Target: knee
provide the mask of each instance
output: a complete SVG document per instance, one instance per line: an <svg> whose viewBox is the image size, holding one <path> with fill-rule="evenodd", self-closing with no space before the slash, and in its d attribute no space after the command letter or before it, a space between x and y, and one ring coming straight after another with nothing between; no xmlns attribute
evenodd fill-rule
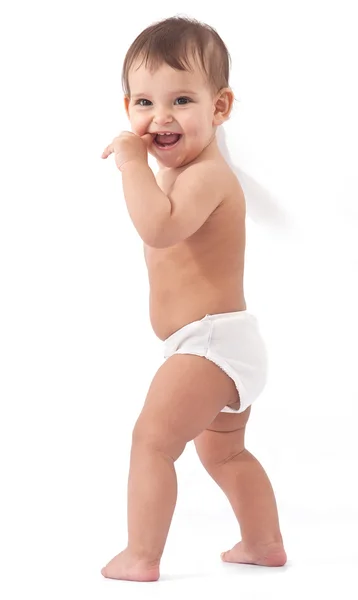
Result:
<svg viewBox="0 0 358 600"><path fill-rule="evenodd" d="M144 419L139 418L134 426L132 434L132 448L142 448L144 451L147 450L157 451L171 458L174 462L179 458L185 449L186 443L178 436L174 432L167 429L161 423L151 423Z"/></svg>
<svg viewBox="0 0 358 600"><path fill-rule="evenodd" d="M245 452L244 437L240 431L228 432L205 430L194 441L198 456L204 467L209 471L216 467L221 465Z"/></svg>

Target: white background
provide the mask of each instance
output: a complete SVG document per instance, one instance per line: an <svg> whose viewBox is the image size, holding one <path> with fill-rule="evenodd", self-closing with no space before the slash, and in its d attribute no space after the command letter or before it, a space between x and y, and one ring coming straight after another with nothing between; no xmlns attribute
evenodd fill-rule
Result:
<svg viewBox="0 0 358 600"><path fill-rule="evenodd" d="M344 599L357 598L357 471L358 199L357 152L358 118L356 7L355 1L240 1L216 5L195 0L143 2L99 1L12 1L0 9L1 88L0 267L0 450L1 454L0 539L0 596L6 600L23 597L50 598L175 598L230 594L245 598L320 598L343 594ZM162 564L162 579L153 585L104 580L99 570L126 545L126 485L131 433L151 380L163 360L162 342L155 337L149 322L147 277L141 242L127 213L121 187L121 177L112 158L101 160L102 151L122 129L129 129L122 103L121 68L126 50L140 31L154 21L181 13L213 24L226 43L232 56L231 84L237 100L232 117L225 127L226 140L246 194L248 243L245 288L249 310L257 315L270 352L270 383L254 407L247 434L247 446L262 462L275 486L289 563L281 570L223 565L218 556L241 538L226 498L202 468L191 443L176 464L180 493Z"/></svg>

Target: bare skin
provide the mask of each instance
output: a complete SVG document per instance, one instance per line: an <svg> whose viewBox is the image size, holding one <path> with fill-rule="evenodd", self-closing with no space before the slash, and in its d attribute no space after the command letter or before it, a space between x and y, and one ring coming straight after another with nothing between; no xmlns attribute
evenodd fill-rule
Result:
<svg viewBox="0 0 358 600"><path fill-rule="evenodd" d="M287 559L282 540L275 498L269 479L259 462L244 447L244 437L250 409L238 414L219 412L226 404L239 408L240 400L233 381L220 369L205 358L191 355L174 355L161 366L152 382L141 414L134 428L128 489L128 544L126 549L111 560L101 572L107 578L141 581L157 581L160 576L160 564L176 503L177 483L174 464L184 450L186 443L193 439L202 464L226 495L238 520L242 541L220 556L224 562L253 564L272 567L285 565ZM246 310L243 288L245 241L245 200L240 184L227 165L227 176L217 184L222 187L224 200L200 230L190 238L172 247L161 249L144 247L150 285L150 317L154 332L162 341L183 326L208 314ZM157 176L158 185L168 195L179 170L162 169ZM214 140L205 151L224 161Z"/></svg>
<svg viewBox="0 0 358 600"><path fill-rule="evenodd" d="M246 209L243 191L237 179L225 162L216 146L216 139L202 156L203 160L209 155L222 162L225 176L216 184L222 189L223 201L208 219L197 233L177 245L168 248L158 249L144 245L144 250L150 285L150 314L152 327L157 336L163 340L189 322L197 320L208 314L246 310L246 305L243 289L243 281L245 250L245 219ZM168 170L158 171L157 183L164 193L169 194L176 178L181 170Z"/></svg>

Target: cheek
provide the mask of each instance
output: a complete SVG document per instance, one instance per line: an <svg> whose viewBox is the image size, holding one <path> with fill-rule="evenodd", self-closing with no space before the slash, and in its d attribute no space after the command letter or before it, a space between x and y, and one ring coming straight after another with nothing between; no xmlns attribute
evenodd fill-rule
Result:
<svg viewBox="0 0 358 600"><path fill-rule="evenodd" d="M202 107L197 107L195 111L188 112L187 114L183 114L183 119L182 117L181 123L187 134L191 135L192 137L199 138L206 134L207 130L212 126L212 117L207 107L200 106Z"/></svg>
<svg viewBox="0 0 358 600"><path fill-rule="evenodd" d="M148 117L148 115L136 113L137 114L133 113L130 116L130 121L132 129L133 132L137 135L141 136L147 133L150 120Z"/></svg>
<svg viewBox="0 0 358 600"><path fill-rule="evenodd" d="M206 136L207 132L210 127L210 124L207 119L201 117L194 120L189 123L186 129L187 134L194 138L198 140Z"/></svg>
<svg viewBox="0 0 358 600"><path fill-rule="evenodd" d="M203 122L202 115L200 115L200 112L190 113L192 114L187 113L183 115L180 121L180 124L186 134L192 137L198 137L203 127Z"/></svg>

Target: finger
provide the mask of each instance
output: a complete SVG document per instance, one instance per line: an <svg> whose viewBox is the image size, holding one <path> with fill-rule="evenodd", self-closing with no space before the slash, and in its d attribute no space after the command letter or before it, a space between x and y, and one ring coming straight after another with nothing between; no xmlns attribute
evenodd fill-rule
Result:
<svg viewBox="0 0 358 600"><path fill-rule="evenodd" d="M153 138L152 134L151 134L148 133L142 136L141 137L141 138L145 143L148 148L152 143L153 139Z"/></svg>
<svg viewBox="0 0 358 600"><path fill-rule="evenodd" d="M113 152L113 148L112 145L106 147L102 154L102 158L106 158Z"/></svg>

